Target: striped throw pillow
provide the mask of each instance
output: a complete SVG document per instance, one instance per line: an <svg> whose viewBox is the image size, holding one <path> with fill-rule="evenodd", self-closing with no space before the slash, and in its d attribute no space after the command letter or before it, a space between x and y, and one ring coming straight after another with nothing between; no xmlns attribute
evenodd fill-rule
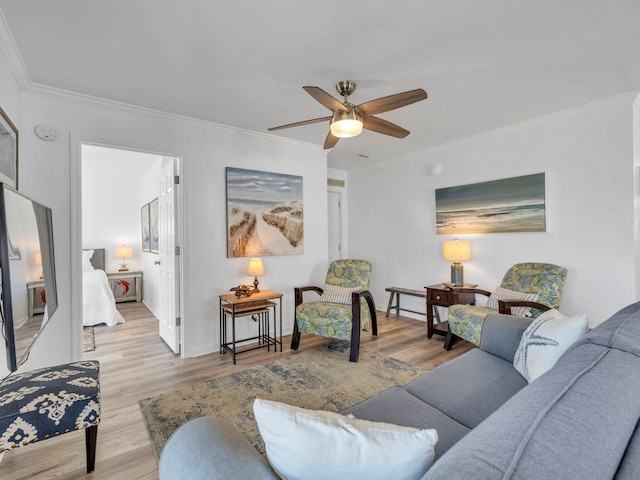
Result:
<svg viewBox="0 0 640 480"><path fill-rule="evenodd" d="M523 300L536 302L540 296L537 294L529 294L510 290L498 287L490 296L487 302L487 307L495 310L499 310L498 300L502 300L506 301L511 300ZM513 307L511 310L512 315L516 315L526 317L530 315L531 307Z"/></svg>
<svg viewBox="0 0 640 480"><path fill-rule="evenodd" d="M356 287L349 288L336 286L334 285L325 284L320 300L322 302L344 304L351 305L352 292L360 290Z"/></svg>

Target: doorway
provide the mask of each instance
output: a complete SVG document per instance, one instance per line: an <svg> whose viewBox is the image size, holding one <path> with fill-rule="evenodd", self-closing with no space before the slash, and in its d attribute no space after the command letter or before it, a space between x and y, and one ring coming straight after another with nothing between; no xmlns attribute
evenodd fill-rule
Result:
<svg viewBox="0 0 640 480"><path fill-rule="evenodd" d="M140 271L142 278L142 301L158 320L158 333L174 353L180 353L180 298L181 270L179 248L182 239L181 206L179 187L180 158L119 147L80 143L80 173L78 177L80 192L76 209L80 217L80 227L77 232L83 249L105 248L105 271L113 276L125 264L129 271ZM125 259L117 258L125 245L131 256ZM145 208L148 228L145 235Z"/></svg>

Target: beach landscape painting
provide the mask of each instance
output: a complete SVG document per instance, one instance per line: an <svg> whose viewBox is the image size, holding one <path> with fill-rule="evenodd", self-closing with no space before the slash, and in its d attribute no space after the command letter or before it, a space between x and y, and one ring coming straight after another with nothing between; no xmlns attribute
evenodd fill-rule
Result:
<svg viewBox="0 0 640 480"><path fill-rule="evenodd" d="M529 175L452 187L436 189L436 234L492 233L515 232L546 232L545 173Z"/></svg>
<svg viewBox="0 0 640 480"><path fill-rule="evenodd" d="M303 201L303 178L299 176L228 167L226 171L228 258L299 254L304 252Z"/></svg>

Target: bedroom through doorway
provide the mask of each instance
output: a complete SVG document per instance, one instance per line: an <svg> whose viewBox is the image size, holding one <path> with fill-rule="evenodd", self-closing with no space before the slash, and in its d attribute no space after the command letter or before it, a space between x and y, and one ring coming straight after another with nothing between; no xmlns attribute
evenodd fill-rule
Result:
<svg viewBox="0 0 640 480"><path fill-rule="evenodd" d="M116 306L127 306L131 302L141 302L158 321L158 333L173 352L180 353L179 300L180 296L179 257L175 248L181 243L181 224L176 217L180 213L178 193L179 159L162 155L113 147L81 144L81 212L83 263L83 327L94 325L103 328L116 328L124 321Z"/></svg>

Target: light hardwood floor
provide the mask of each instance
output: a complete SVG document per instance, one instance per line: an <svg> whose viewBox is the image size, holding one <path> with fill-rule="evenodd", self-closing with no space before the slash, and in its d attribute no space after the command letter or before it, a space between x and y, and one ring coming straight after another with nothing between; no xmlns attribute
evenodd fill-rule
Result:
<svg viewBox="0 0 640 480"><path fill-rule="evenodd" d="M239 355L235 367L228 355L213 354L185 360L173 354L158 336L158 323L142 303L127 303L118 305L127 323L113 327L99 326L95 328L96 350L85 355L85 359L95 359L101 361L101 402L102 414L98 434L96 468L92 474L86 474L84 432L75 432L8 452L0 466L0 478L4 480L31 479L88 479L111 480L158 479L157 465L137 402L138 400L170 391L298 353L288 348L290 337L284 337L283 353L259 349ZM385 318L384 312L378 312L378 337L363 332L361 344L426 370L431 369L469 350L471 345L461 341L448 352L444 350L442 337L427 339L425 323L401 317ZM298 352L328 342L326 338L303 335Z"/></svg>

